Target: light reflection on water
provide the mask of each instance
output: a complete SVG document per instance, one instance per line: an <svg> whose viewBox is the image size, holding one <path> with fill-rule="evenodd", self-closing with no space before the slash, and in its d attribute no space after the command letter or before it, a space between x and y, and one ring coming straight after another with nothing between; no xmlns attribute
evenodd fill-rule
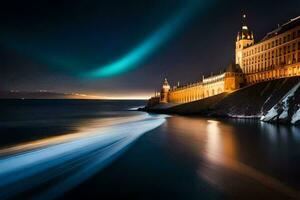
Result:
<svg viewBox="0 0 300 200"><path fill-rule="evenodd" d="M135 115L128 117L109 117L97 119L93 119L82 121L76 122L76 132L74 133L66 134L57 136L49 137L24 143L0 149L0 156L3 155L21 152L31 150L37 148L48 146L82 138L83 137L87 137L90 135L95 133L99 135L106 130L112 126L132 122L147 119L148 115L144 115L138 114L140 115ZM34 123L37 123L36 119Z"/></svg>
<svg viewBox="0 0 300 200"><path fill-rule="evenodd" d="M141 197L135 199L159 199L170 196L174 199L223 199L223 195L232 199L289 199L297 196L300 186L300 127L277 126L253 120L228 120L175 116L153 116L139 112L127 111L129 107L135 107L142 104L138 102L128 106L128 102L92 102L64 101L60 102L46 101L23 101L16 104L0 106L8 110L9 116L0 112L0 147L0 197L13 196L18 193L43 199L52 197L72 189L65 194L70 199L96 197L92 199L108 199L112 196L121 199L131 197ZM131 149L100 173L96 173L106 164L115 159L118 152L122 153L129 145ZM22 159L28 162L25 158L37 159L43 163L24 162L10 167L3 167L9 160L15 164ZM22 191L34 188L30 194ZM78 188L74 186L84 181ZM54 179L49 185L45 182ZM136 141L138 137L144 135L140 139ZM148 134L142 134L151 130ZM51 152L53 157L49 158ZM42 169L41 173L36 172Z"/></svg>
<svg viewBox="0 0 300 200"><path fill-rule="evenodd" d="M159 115L152 116L145 113L138 115L91 120L82 124L78 124L79 129L76 133L57 136L37 140L0 149L0 199L6 199L30 189L32 189L59 177L65 177L42 192L37 192L36 199L53 199L61 195L89 178L113 161L138 138L145 133L161 125L165 120L165 116Z"/></svg>
<svg viewBox="0 0 300 200"><path fill-rule="evenodd" d="M294 127L278 126L262 123L255 121L250 122L248 121L222 121L209 119L186 117L175 117L169 119L166 126L169 131L172 142L179 146L178 149L187 148L190 154L193 154L199 160L199 168L196 169L200 179L204 180L214 187L236 198L240 197L239 192L248 194L246 196L251 198L261 194L261 197L274 196L272 197L300 198L300 193L297 187L293 187L286 183L287 180L280 180L280 174L273 174L269 172L278 170L278 166L282 165L280 170L289 170L290 157L295 146L300 145L299 136L300 135L299 128ZM259 169L260 164L264 164L271 169L265 168ZM295 168L298 166L294 166L290 168ZM284 177L287 179L293 177ZM176 150L172 150L173 154ZM242 191L234 191L237 189Z"/></svg>

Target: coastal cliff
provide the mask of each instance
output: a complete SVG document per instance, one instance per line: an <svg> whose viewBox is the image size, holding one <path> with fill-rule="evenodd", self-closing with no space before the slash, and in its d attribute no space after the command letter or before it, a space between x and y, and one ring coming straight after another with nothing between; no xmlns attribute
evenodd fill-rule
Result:
<svg viewBox="0 0 300 200"><path fill-rule="evenodd" d="M291 123L296 124L300 124L300 77L289 77L280 79L267 81L251 85L231 93L224 93L200 100L178 105L168 105L164 104L151 107L144 107L146 111L151 112L172 114L193 115L211 116L218 117L251 118L256 118L266 122Z"/></svg>

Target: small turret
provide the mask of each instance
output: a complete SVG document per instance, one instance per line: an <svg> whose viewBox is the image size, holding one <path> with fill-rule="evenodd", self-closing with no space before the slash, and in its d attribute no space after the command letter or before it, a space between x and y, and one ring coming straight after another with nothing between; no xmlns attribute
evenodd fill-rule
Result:
<svg viewBox="0 0 300 200"><path fill-rule="evenodd" d="M170 89L170 86L166 78L165 79L163 83L160 95L160 102L163 103L168 103L168 97Z"/></svg>

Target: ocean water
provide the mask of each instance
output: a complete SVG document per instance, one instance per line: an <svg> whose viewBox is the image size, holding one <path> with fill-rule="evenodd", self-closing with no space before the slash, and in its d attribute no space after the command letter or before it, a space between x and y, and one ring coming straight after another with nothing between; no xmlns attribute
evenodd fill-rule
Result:
<svg viewBox="0 0 300 200"><path fill-rule="evenodd" d="M146 101L107 101L85 100L0 100L0 199L294 199L300 198L300 127L273 125L264 123L254 120L242 120L216 119L195 117L158 115L135 111L133 109L144 105Z"/></svg>

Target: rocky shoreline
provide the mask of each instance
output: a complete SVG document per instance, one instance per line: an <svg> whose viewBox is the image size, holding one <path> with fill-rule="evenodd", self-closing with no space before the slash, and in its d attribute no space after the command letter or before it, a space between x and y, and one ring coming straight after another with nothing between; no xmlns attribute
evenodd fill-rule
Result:
<svg viewBox="0 0 300 200"><path fill-rule="evenodd" d="M259 119L265 122L291 124L300 125L300 77L292 77L288 78L285 78L257 83L231 93L224 93L204 99L183 104L158 104L154 106L146 106L140 110L148 112L169 114L192 115L198 115L212 117L244 118Z"/></svg>

